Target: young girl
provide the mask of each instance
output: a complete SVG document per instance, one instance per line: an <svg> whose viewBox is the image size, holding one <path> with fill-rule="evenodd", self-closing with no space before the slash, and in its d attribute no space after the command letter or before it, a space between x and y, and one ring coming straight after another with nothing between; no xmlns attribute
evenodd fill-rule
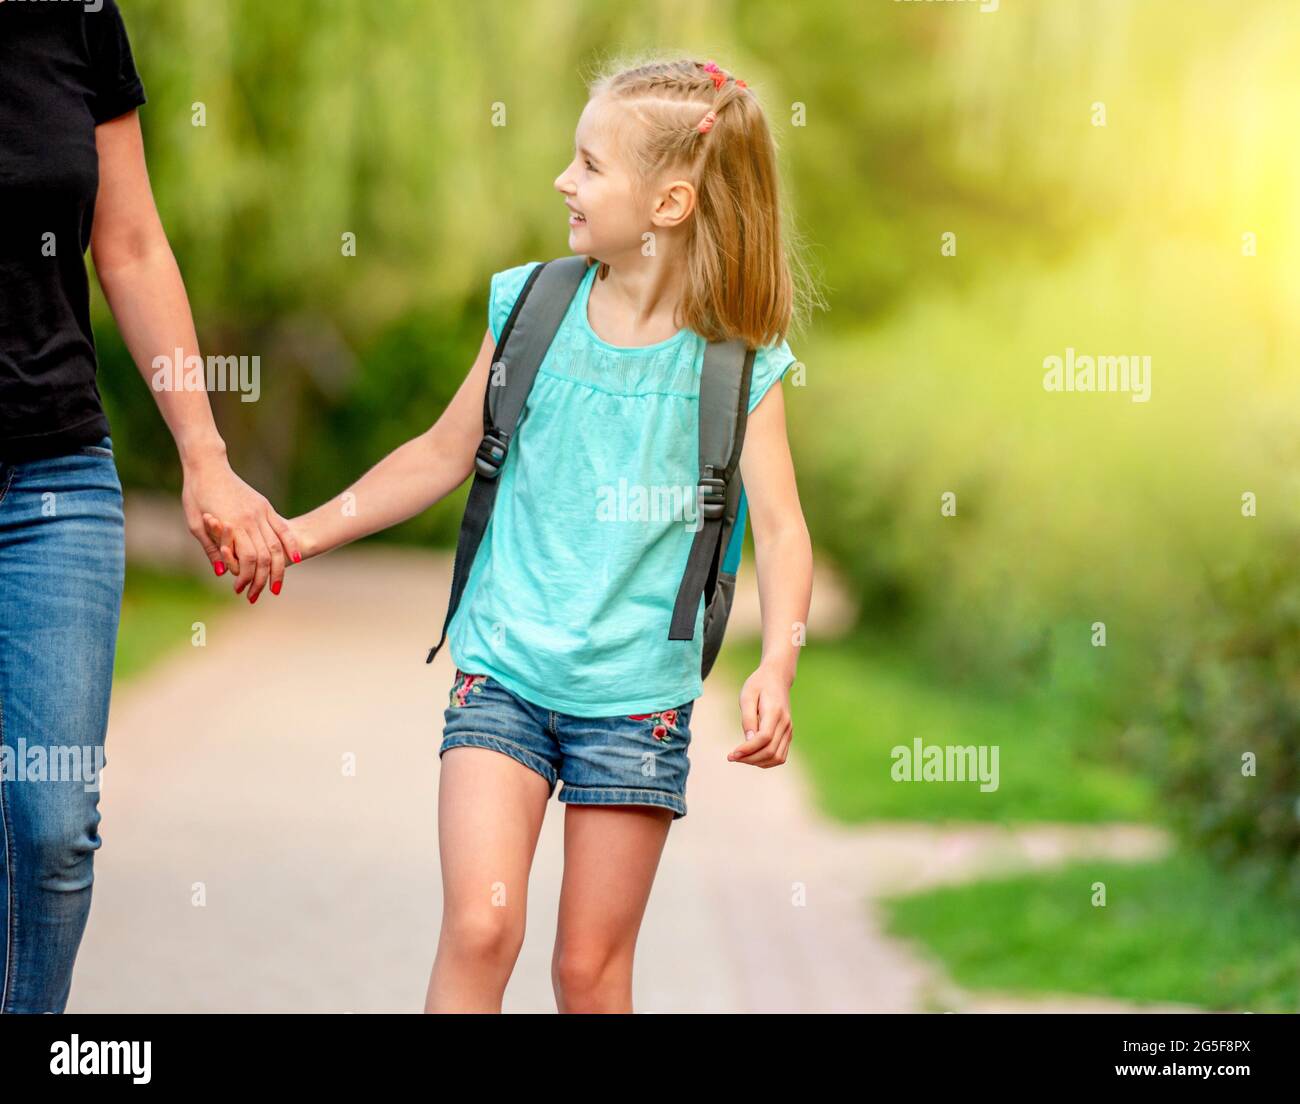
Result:
<svg viewBox="0 0 1300 1104"><path fill-rule="evenodd" d="M697 482L700 372L706 340L742 339L756 350L740 472L748 498L763 619L762 660L740 692L741 742L727 758L759 768L784 764L792 735L789 695L810 600L812 557L786 436L780 378L794 359L785 338L798 297L780 226L774 144L753 91L711 63L680 60L617 69L595 81L577 127L574 157L555 182L569 212L569 247L590 264L537 375L500 473L494 512L446 639L456 667L445 716L438 812L445 911L425 1011L498 1011L523 939L527 880L548 799L563 781L565 863L552 975L559 1011L630 1011L635 942L668 828L684 814L691 713L701 688L701 638L669 641L667 632L693 533L680 519L610 520L596 508L611 488L694 488ZM332 502L289 522L306 559L406 519L450 493L470 475L483 433L483 400L497 339L534 262L496 273L491 280L489 323L477 360L449 406L429 430L394 451L350 488L352 510ZM217 519L210 519L227 563L239 562Z"/></svg>

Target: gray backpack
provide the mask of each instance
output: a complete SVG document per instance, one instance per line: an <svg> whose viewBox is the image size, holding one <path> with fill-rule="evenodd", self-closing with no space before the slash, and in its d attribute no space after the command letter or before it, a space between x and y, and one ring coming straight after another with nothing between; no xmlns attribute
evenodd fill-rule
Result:
<svg viewBox="0 0 1300 1104"><path fill-rule="evenodd" d="M745 431L754 351L739 340L707 343L702 369L699 426L700 472L696 498L701 524L695 535L667 634L670 640L691 640L701 597L705 604L702 677L707 677L720 648L732 604L746 521L746 500L738 469ZM537 265L529 275L502 330L492 365L504 365L504 386L487 386L484 401L484 436L476 454L475 471L458 538L449 606L439 641L429 651L426 662L431 662L445 641L495 502L498 474L505 461L511 439L541 363L588 268L586 257L569 255Z"/></svg>

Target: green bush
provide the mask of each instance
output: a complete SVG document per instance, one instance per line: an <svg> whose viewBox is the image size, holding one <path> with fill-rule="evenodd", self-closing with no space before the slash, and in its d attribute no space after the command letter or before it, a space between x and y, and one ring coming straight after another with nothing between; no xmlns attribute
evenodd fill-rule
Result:
<svg viewBox="0 0 1300 1104"><path fill-rule="evenodd" d="M1300 895L1300 579L1295 572L1300 532L1274 540L1269 548L1257 547L1212 574L1211 598L1194 630L1181 640L1172 640L1170 655L1158 685L1150 720L1129 733L1170 799L1169 810L1177 829L1204 854Z"/></svg>

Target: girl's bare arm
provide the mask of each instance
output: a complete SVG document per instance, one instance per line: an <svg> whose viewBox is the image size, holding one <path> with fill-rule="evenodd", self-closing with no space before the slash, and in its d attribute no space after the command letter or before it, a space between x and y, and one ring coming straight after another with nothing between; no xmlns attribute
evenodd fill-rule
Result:
<svg viewBox="0 0 1300 1104"><path fill-rule="evenodd" d="M784 762L792 733L789 693L805 633L811 597L813 566L811 540L801 508L787 436L782 388L774 385L749 416L740 465L753 530L763 635L761 664L745 683L739 699L746 742L731 752L729 759L757 766L774 766Z"/></svg>
<svg viewBox="0 0 1300 1104"><path fill-rule="evenodd" d="M306 559L399 523L425 510L464 482L473 470L474 457L483 436L483 400L496 345L489 329L485 334L478 356L449 405L429 429L395 449L337 497L306 514L290 519L289 523Z"/></svg>

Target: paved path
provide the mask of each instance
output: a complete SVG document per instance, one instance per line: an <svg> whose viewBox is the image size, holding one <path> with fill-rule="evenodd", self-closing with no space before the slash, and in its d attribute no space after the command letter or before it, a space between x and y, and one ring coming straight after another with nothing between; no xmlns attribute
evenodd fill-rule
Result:
<svg viewBox="0 0 1300 1104"><path fill-rule="evenodd" d="M449 561L415 552L362 547L332 554L291 572L283 596L233 606L208 626L206 646L189 647L190 623L174 626L181 646L149 674L116 694L111 715L94 904L69 1007L74 1011L419 1011L436 943L440 908L435 826L438 736L452 667L445 651L431 667L423 661L445 608ZM670 833L639 944L634 987L638 1011L898 1011L1098 1008L1098 1003L1034 1002L960 993L933 966L880 931L873 899L887 892L1061 860L1072 853L1154 855L1166 844L1158 834L1136 826L1077 831L1049 826L1015 834L994 828L883 824L845 830L816 816L796 759L766 772L726 762L737 736L735 687L713 677L695 713L688 815ZM506 995L506 1011L554 1011L549 969L562 859L562 806L552 800L534 863L526 943ZM751 591L736 628L755 615Z"/></svg>

